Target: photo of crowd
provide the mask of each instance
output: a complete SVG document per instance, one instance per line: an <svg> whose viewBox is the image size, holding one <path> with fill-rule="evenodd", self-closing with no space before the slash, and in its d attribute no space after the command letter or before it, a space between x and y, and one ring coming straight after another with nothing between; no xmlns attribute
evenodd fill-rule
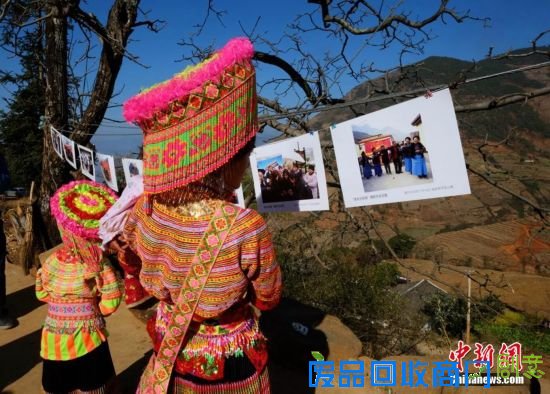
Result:
<svg viewBox="0 0 550 394"><path fill-rule="evenodd" d="M264 203L275 202L314 199L319 199L319 192L317 175L315 171L315 165L306 163L305 149L301 155L297 153L297 158L285 158L281 155L265 159L258 162L258 175L262 197ZM314 160L310 156L308 162Z"/></svg>
<svg viewBox="0 0 550 394"><path fill-rule="evenodd" d="M250 161L258 209L263 212L304 211L325 210L329 209L327 185L319 136L319 132L312 132L300 136L256 147L250 157Z"/></svg>

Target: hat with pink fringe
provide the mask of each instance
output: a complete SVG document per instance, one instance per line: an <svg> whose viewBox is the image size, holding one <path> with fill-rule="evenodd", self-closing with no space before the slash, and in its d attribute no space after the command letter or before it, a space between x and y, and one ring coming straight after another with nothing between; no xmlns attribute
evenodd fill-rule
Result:
<svg viewBox="0 0 550 394"><path fill-rule="evenodd" d="M198 180L227 163L258 131L255 71L251 61L254 51L252 44L247 38L234 38L207 59L197 65L189 67L169 80L147 89L124 103L123 113L126 121L137 124L144 132L143 159L143 170L144 194L150 195L172 190Z"/></svg>
<svg viewBox="0 0 550 394"><path fill-rule="evenodd" d="M102 253L100 246L101 242L99 236L99 220L117 200L116 194L109 188L96 182L85 180L71 182L59 188L50 200L50 207L52 214L56 220L64 245L75 253L79 255L85 263L96 263L101 259Z"/></svg>
<svg viewBox="0 0 550 394"><path fill-rule="evenodd" d="M92 181L84 180L71 182L59 188L51 199L50 204L51 211L58 224L62 229L82 238L91 239L99 239L99 220L116 201L117 197L113 191L104 185Z"/></svg>

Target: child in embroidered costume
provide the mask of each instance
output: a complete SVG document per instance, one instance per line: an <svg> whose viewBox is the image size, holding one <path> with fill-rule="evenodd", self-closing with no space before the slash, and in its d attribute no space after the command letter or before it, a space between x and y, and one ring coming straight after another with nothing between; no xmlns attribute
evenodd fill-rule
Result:
<svg viewBox="0 0 550 394"><path fill-rule="evenodd" d="M64 245L48 257L37 273L36 282L36 295L40 301L48 302L48 311L42 332L40 356L44 359L42 381L43 389L48 393L70 393L82 391L90 393L105 393L107 383L116 376L108 345L104 316L111 314L118 308L122 298L122 288L115 272L107 260L103 258L98 232L99 218L116 202L116 196L109 188L91 181L75 181L61 187L50 200L51 211L57 222Z"/></svg>
<svg viewBox="0 0 550 394"><path fill-rule="evenodd" d="M247 38L235 38L206 60L169 80L135 96L124 104L125 119L140 126L144 133L144 194L137 201L128 217L123 236L141 259L140 281L146 291L160 301L155 315L148 325L155 352L141 378L138 393L269 393L266 340L259 329L257 317L250 305L265 310L277 306L281 296L281 269L276 261L270 235L265 222L255 210L238 208L230 202L235 189L239 187L251 153L258 128L255 71L251 62L254 48Z"/></svg>

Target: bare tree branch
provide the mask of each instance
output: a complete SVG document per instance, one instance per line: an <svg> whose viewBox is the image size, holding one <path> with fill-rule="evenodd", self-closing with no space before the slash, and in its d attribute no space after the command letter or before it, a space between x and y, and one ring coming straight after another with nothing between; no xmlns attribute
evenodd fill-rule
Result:
<svg viewBox="0 0 550 394"><path fill-rule="evenodd" d="M455 106L455 112L468 112L488 110L497 108L516 103L526 101L533 98L550 94L550 86L529 92L520 92L508 95L490 99L466 105L459 105Z"/></svg>
<svg viewBox="0 0 550 394"><path fill-rule="evenodd" d="M514 197L519 199L526 204L532 207L542 219L546 219L545 218L546 213L550 212L550 209L541 207L537 204L529 200L517 193L501 185L496 181L481 173L481 172L474 169L468 165L467 167L469 171L481 178L488 183Z"/></svg>
<svg viewBox="0 0 550 394"><path fill-rule="evenodd" d="M5 0L0 6L0 21L2 21L5 17L9 9L11 2L11 0Z"/></svg>
<svg viewBox="0 0 550 394"><path fill-rule="evenodd" d="M287 73L293 82L295 82L304 92L310 103L315 106L319 104L332 104L344 101L341 99L333 99L326 97L320 97L315 94L307 82L298 71L283 59L277 56L260 51L256 51L254 55L254 59L264 63L273 65L281 69ZM323 95L323 92L319 93Z"/></svg>
<svg viewBox="0 0 550 394"><path fill-rule="evenodd" d="M382 15L381 11L376 9L368 2L363 0L351 2L338 2L336 7L332 8L342 16L340 16L330 13L331 0L314 0L309 2L321 5L321 13L326 28L332 23L338 24L341 28L355 35L366 35L384 31L389 35L395 34L392 31L400 25L415 29L421 29L446 15L451 17L456 23L461 23L468 19L487 21L490 18L477 18L471 17L468 13L460 14L453 9L447 7L449 0L441 0L439 8L429 16L420 20L416 20L410 19L405 13L395 14L392 9L387 16ZM377 23L368 27L357 27L358 21L351 18L356 14L373 17ZM366 7L366 10L362 10L360 6ZM349 7L346 11L345 6Z"/></svg>

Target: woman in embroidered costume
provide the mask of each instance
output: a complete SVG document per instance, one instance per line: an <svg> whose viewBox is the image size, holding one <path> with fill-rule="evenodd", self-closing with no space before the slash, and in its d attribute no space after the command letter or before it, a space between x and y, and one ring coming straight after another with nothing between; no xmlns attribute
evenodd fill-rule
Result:
<svg viewBox="0 0 550 394"><path fill-rule="evenodd" d="M146 291L160 301L155 316L149 321L148 330L152 338L155 352L142 376L138 393L269 393L266 340L259 329L257 317L251 304L264 311L278 305L281 294L281 270L275 259L271 237L261 216L254 210L240 208L229 202L242 179L258 128L255 71L251 63L254 48L247 38L235 38L206 60L169 80L135 96L124 104L124 115L128 121L138 124L144 132L144 195L138 199L129 216L124 229L124 237L141 260L140 281Z"/></svg>
<svg viewBox="0 0 550 394"><path fill-rule="evenodd" d="M42 381L43 389L48 393L105 393L108 382L116 375L108 346L104 316L111 314L118 308L122 298L122 290L121 285L113 269L107 260L103 258L98 235L99 218L116 202L116 195L108 188L91 181L75 181L60 188L50 200L51 210L57 222L63 241L62 247L49 256L38 271L36 279L36 295L40 301L48 302L48 311L42 332L40 356L44 359Z"/></svg>

